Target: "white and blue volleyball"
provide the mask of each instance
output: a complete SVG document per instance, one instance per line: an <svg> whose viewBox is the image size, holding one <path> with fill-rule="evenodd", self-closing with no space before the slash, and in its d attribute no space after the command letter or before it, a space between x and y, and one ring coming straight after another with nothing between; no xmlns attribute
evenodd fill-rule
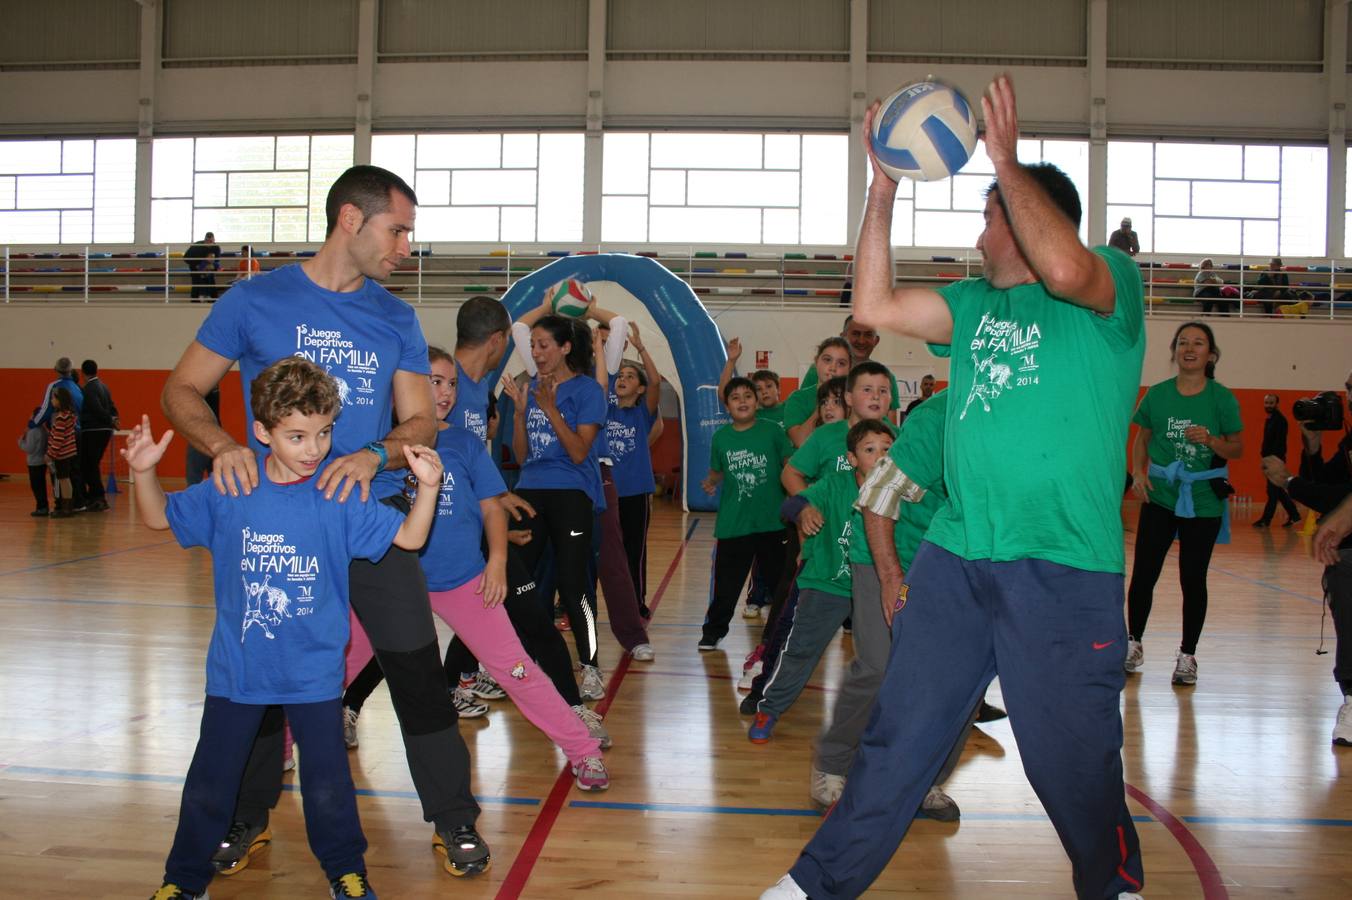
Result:
<svg viewBox="0 0 1352 900"><path fill-rule="evenodd" d="M966 97L953 87L938 81L926 81L899 88L883 102L872 123L872 141L874 153L883 169L896 181L903 177L919 181L941 180L957 173L973 154L977 139L977 128L974 114Z"/></svg>

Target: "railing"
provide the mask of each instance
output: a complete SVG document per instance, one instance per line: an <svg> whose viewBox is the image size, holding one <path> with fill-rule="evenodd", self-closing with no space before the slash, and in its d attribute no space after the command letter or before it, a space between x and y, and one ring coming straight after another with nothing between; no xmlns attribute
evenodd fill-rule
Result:
<svg viewBox="0 0 1352 900"><path fill-rule="evenodd" d="M690 285L712 313L736 307L826 309L848 305L843 293L849 287L852 253L840 248L771 251L745 250L703 250L692 247L635 248L603 245L554 249L512 246L490 250L420 246L386 281L387 288L412 303L454 304L477 294L502 295L519 279L563 256L601 252L632 252L653 258ZM234 280L251 278L254 260L265 271L315 255L312 248L275 249L242 257L236 252L221 253L219 270L191 271L181 252L165 247L81 250L4 247L3 294L4 303L153 301L166 303L211 300L211 296L193 298L192 275L213 275L217 283L209 293L223 293ZM1285 267L1292 298L1266 299L1256 296L1267 260L1255 265L1240 256L1213 269L1235 296L1216 299L1222 310L1208 315L1238 318L1323 318L1352 320L1352 270L1339 260L1313 260ZM1197 269L1186 262L1158 259L1139 261L1146 290L1148 315L1196 315L1203 300L1192 296ZM959 255L897 259L895 269L897 284L931 288L980 273L980 258L960 250Z"/></svg>

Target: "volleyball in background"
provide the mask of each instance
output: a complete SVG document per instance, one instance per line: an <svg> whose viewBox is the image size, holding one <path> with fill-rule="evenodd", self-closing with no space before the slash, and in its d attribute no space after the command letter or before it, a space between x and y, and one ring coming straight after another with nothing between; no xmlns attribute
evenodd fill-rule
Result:
<svg viewBox="0 0 1352 900"><path fill-rule="evenodd" d="M957 173L973 154L977 138L977 128L972 108L963 94L949 85L935 81L926 81L899 88L883 102L872 123L872 143L874 152L882 168L895 180L905 177L920 181L940 180Z"/></svg>
<svg viewBox="0 0 1352 900"><path fill-rule="evenodd" d="M549 288L547 292L551 310L556 314L576 318L584 315L592 300L592 295L585 283L575 279L568 279Z"/></svg>

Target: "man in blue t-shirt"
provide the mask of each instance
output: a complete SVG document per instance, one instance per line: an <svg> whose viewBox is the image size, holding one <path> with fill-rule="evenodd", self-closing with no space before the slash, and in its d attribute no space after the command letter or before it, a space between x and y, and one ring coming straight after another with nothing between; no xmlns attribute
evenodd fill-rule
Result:
<svg viewBox="0 0 1352 900"><path fill-rule="evenodd" d="M248 385L259 371L284 356L299 355L316 362L336 379L343 408L333 431L333 458L316 477L315 488L343 503L355 489L365 501L375 475L383 469L404 467L404 446L434 443L436 427L428 381L427 345L413 310L379 285L410 253L409 240L416 214L416 195L400 177L374 166L354 166L333 183L326 201L327 237L316 256L236 285L215 305L167 381L161 403L176 429L213 459L212 480L220 493L249 493L259 485L255 451L240 444L216 422L203 398L238 361L248 409ZM435 824L434 844L451 874L476 874L489 866L489 850L473 827L479 811L470 789L469 757L444 679L424 578L415 554L392 548L378 563L355 561L349 571L351 603L372 642L386 677L425 818ZM264 722L239 798L233 826L215 860L223 872L239 871L266 841L268 812L280 793L282 743L280 718ZM407 502L397 494L381 500L396 507Z"/></svg>

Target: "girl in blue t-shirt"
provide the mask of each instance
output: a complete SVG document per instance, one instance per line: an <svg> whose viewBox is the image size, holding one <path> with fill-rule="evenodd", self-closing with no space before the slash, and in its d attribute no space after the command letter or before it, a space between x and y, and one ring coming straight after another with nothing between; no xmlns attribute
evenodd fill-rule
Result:
<svg viewBox="0 0 1352 900"><path fill-rule="evenodd" d="M609 781L600 753L601 741L589 731L588 723L574 712L525 649L503 604L507 594L507 514L498 500L507 490L480 437L470 429L451 424L457 384L455 360L441 348L429 348L437 415L440 419L436 447L444 468L436 515L420 560L427 582L432 610L457 634L526 717L564 750L573 768L579 789L591 791L607 789ZM354 617L347 662L348 674L360 671L373 656L369 642ZM488 558L484 558L480 539L486 539Z"/></svg>
<svg viewBox="0 0 1352 900"><path fill-rule="evenodd" d="M516 492L537 511L530 523L533 538L522 548L527 566L533 570L547 546L553 546L559 594L569 618L583 672L581 695L587 699L601 699L606 694L597 660L596 599L589 586L587 561L591 553L594 509L604 506L596 440L606 421L606 393L594 379L593 350L589 330L578 321L549 314L537 320L530 331L530 354L538 373L524 389L505 379L504 390L514 400L513 449L522 466Z"/></svg>
<svg viewBox="0 0 1352 900"><path fill-rule="evenodd" d="M651 513L650 503L655 484L649 441L649 435L657 418L660 401L661 377L654 361L644 348L637 328L631 325L630 345L638 352L642 365L628 360L622 362L614 380L614 392L608 407L607 432L607 450L613 463L612 475L618 500L618 515L625 551L641 614L646 618L651 617L646 602L646 541Z"/></svg>

